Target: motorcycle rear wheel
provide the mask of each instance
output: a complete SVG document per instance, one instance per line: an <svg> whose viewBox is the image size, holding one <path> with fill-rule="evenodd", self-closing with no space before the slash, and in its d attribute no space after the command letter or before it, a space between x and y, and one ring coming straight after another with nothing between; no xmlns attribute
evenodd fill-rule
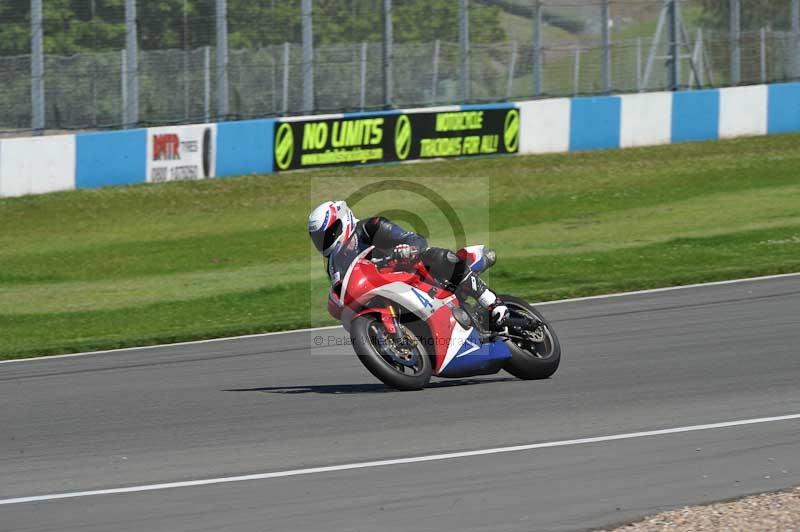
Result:
<svg viewBox="0 0 800 532"><path fill-rule="evenodd" d="M381 320L374 315L366 315L357 318L352 322L350 330L353 347L359 359L368 371L388 386L403 391L419 390L424 388L430 380L433 370L430 358L423 344L410 329L401 324L400 328L408 344L405 348L397 346L393 339L389 338Z"/></svg>
<svg viewBox="0 0 800 532"><path fill-rule="evenodd" d="M535 317L541 322L540 331L531 331L538 341L527 342L510 339L506 341L512 355L511 359L506 363L503 369L518 378L526 380L546 379L553 375L559 367L561 355L561 349L559 341L551 326L538 310L522 299L507 295L499 297L507 307L512 315Z"/></svg>

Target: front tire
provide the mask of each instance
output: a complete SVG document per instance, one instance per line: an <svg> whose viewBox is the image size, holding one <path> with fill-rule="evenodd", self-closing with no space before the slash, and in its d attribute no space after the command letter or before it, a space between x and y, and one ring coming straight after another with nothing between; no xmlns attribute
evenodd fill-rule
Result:
<svg viewBox="0 0 800 532"><path fill-rule="evenodd" d="M519 341L511 339L505 341L511 352L512 356L504 367L507 372L520 379L529 380L547 379L555 373L560 364L561 350L560 344L556 334L549 323L538 310L524 300L511 296L500 296L501 301L508 307L511 315L524 316L535 316L542 324L539 331L530 331L531 341Z"/></svg>
<svg viewBox="0 0 800 532"><path fill-rule="evenodd" d="M350 332L354 349L363 365L376 377L388 386L402 391L421 390L428 384L433 372L431 360L424 346L407 326L400 324L407 346L397 347L394 341L388 338L381 320L374 315L366 315L356 318L351 325Z"/></svg>

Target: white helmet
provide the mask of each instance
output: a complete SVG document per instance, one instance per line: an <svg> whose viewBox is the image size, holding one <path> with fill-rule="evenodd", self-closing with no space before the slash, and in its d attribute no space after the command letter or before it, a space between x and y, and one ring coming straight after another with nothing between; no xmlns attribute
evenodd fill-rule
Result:
<svg viewBox="0 0 800 532"><path fill-rule="evenodd" d="M344 242L353 234L357 220L345 201L327 201L315 208L308 217L308 230L313 243L323 256L327 257L339 250Z"/></svg>

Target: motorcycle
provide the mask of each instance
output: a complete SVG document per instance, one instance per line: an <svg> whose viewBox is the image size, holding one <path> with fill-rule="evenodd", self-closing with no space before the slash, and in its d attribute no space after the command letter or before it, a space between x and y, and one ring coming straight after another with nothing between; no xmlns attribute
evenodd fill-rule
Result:
<svg viewBox="0 0 800 532"><path fill-rule="evenodd" d="M551 326L538 310L522 299L508 295L499 296L510 311L502 331L492 330L489 312L476 304L472 305L456 296L453 286L444 286L434 280L420 261L406 263L388 258L368 258L375 246L362 250L354 249L336 256L345 273L338 293L332 294L332 313L338 314L343 325L350 335L353 347L359 359L372 374L388 386L400 390L418 390L424 388L433 376L444 378L458 378L494 374L504 370L518 378L527 380L545 379L554 374L560 364L561 350L559 341ZM494 253L483 246L469 246L458 252L477 276L495 263Z"/></svg>

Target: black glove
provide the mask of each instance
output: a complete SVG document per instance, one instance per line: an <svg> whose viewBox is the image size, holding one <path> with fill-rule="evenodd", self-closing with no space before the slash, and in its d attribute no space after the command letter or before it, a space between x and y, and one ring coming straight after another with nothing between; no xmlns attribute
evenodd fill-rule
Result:
<svg viewBox="0 0 800 532"><path fill-rule="evenodd" d="M392 258L399 261L408 262L412 262L418 259L419 255L419 248L406 244L399 244L393 248Z"/></svg>

